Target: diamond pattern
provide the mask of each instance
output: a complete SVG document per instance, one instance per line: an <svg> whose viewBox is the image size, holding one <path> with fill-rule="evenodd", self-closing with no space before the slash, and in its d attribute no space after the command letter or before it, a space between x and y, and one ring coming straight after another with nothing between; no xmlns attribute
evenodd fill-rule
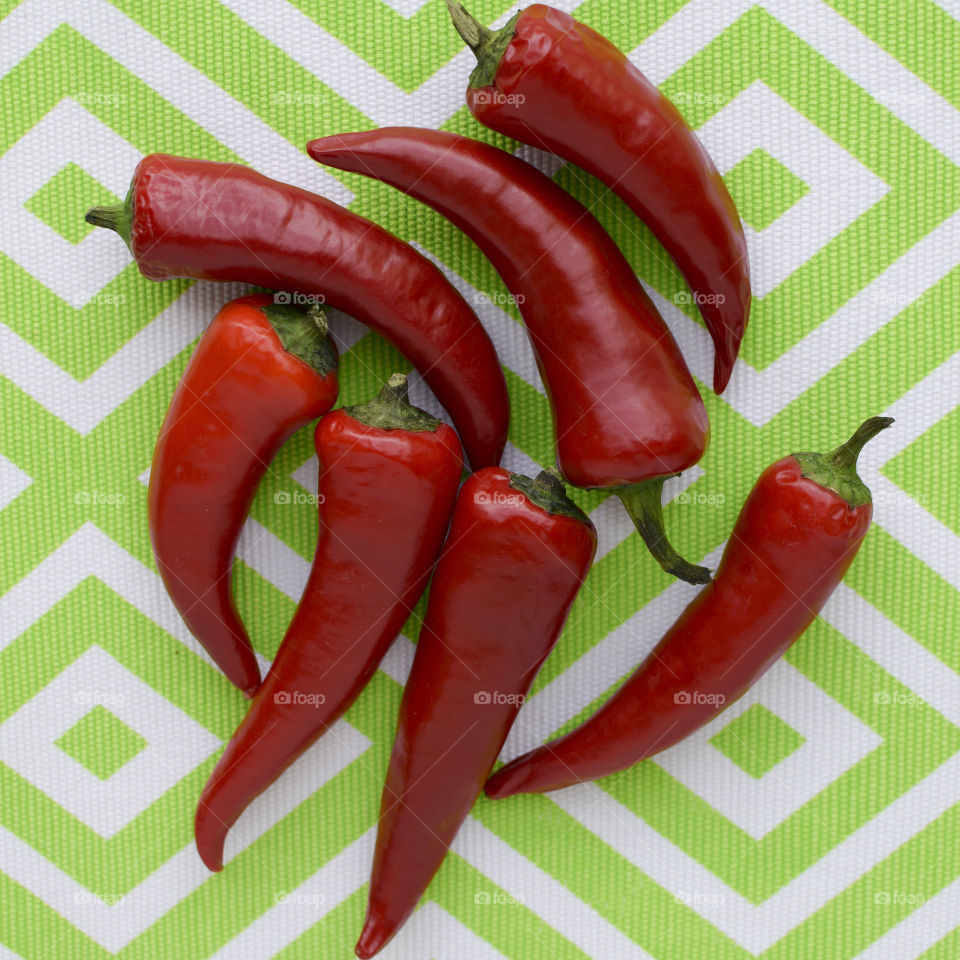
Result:
<svg viewBox="0 0 960 960"><path fill-rule="evenodd" d="M756 301L739 369L723 399L704 391L715 441L665 513L681 552L715 559L757 469L791 449L832 445L858 417L889 412L899 421L888 446L868 456L878 521L829 611L750 694L689 742L600 785L502 803L482 801L394 953L561 960L592 956L796 960L827 951L841 960L953 956L958 941L951 890L960 874L953 800L960 732L954 710L960 607L955 449L958 435L955 315L960 289L960 151L956 147L958 93L948 71L958 23L932 4L912 8L909 29L888 3L557 1L617 42L678 104L722 169L748 228ZM96 0L85 11L25 0L0 18L0 214L0 278L6 294L0 336L0 537L8 563L0 563L0 894L12 917L0 940L19 956L332 956L348 953L361 918L380 784L412 644L402 637L368 691L329 735L239 822L224 874L210 879L194 858L189 830L196 795L244 708L184 631L158 585L143 519L152 442L193 340L232 289L143 281L119 242L84 225L82 209L123 195L135 161L152 149L240 161L348 203L435 257L469 300L488 295L480 314L499 339L514 410L508 466L550 463L553 454L547 407L513 309L495 304L505 290L489 264L443 219L371 182L333 180L301 154L306 137L390 122L442 127L510 146L475 123L461 104L471 58L449 26L442 0L389 0L196 3L193 7ZM690 600L687 587L667 585L602 494L574 493L599 524L602 553L515 731L531 745L588 715ZM292 611L316 538L314 508L277 510L272 494L312 476L309 430L287 444L258 494L233 579L260 655L273 656ZM697 377L711 364L695 312L676 308L679 275L624 205L574 168L547 166L559 183L595 210L662 307ZM404 361L382 340L335 316L343 345L342 402L357 403ZM516 8L499 0L474 0L470 9L486 24L502 23Z"/></svg>
<svg viewBox="0 0 960 960"><path fill-rule="evenodd" d="M809 192L809 187L786 167L762 148L758 147L729 170L724 178L744 222L758 232L767 228Z"/></svg>
<svg viewBox="0 0 960 960"><path fill-rule="evenodd" d="M24 203L25 207L70 243L76 245L96 228L77 216L77 207L85 203L92 205L116 204L120 199L100 184L75 163L69 162Z"/></svg>
<svg viewBox="0 0 960 960"><path fill-rule="evenodd" d="M758 780L792 754L805 742L805 738L761 704L755 704L735 719L709 740L710 744L752 777Z"/></svg>
<svg viewBox="0 0 960 960"><path fill-rule="evenodd" d="M97 705L53 743L101 780L107 780L146 747L147 741L104 707Z"/></svg>

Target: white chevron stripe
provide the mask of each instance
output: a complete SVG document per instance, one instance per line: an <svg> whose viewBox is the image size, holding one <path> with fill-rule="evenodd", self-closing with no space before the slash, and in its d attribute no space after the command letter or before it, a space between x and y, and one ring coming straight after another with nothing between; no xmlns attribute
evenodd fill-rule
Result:
<svg viewBox="0 0 960 960"><path fill-rule="evenodd" d="M940 940L953 931L960 915L960 877L931 897L852 960L918 960ZM921 891L892 891L907 896L915 896ZM885 894L891 891L877 891Z"/></svg>
<svg viewBox="0 0 960 960"><path fill-rule="evenodd" d="M916 695L917 700L900 705L894 701L891 690L881 688L872 692L879 702L890 702L891 709L909 710L920 702L927 704L960 728L960 676L954 670L946 668L943 662L848 586L841 584L825 606L821 614L823 618L894 678Z"/></svg>
<svg viewBox="0 0 960 960"><path fill-rule="evenodd" d="M294 890L278 889L275 894L277 902L214 954L210 960L247 960L252 957L272 957L318 922L348 898L367 881L374 831L372 827L368 832L346 847ZM344 942L339 952L346 957L352 950L353 944Z"/></svg>
<svg viewBox="0 0 960 960"><path fill-rule="evenodd" d="M859 471L864 481L872 491L878 505L874 512L874 520L905 547L956 589L960 589L960 572L957 568L956 558L960 553L960 537L910 497L905 496L892 482L873 467L876 462L885 463L960 404L960 353L956 353L909 390L884 413L897 419L896 425L882 434L874 441L876 451L866 450Z"/></svg>
<svg viewBox="0 0 960 960"><path fill-rule="evenodd" d="M651 82L658 86L679 70L717 36L728 28L755 4L752 0L725 0L721 3L709 0L691 0L632 51L627 56L645 75Z"/></svg>
<svg viewBox="0 0 960 960"><path fill-rule="evenodd" d="M652 761L755 840L763 838L881 744L882 738L785 660L780 660L739 700L711 722ZM763 705L806 739L803 744L757 779L709 744L709 740L752 706Z"/></svg>
<svg viewBox="0 0 960 960"><path fill-rule="evenodd" d="M783 409L822 379L834 366L853 353L892 319L925 294L960 263L960 213L955 213L924 237L815 329L761 372L738 360L735 373L724 396L734 409L756 426L763 426ZM708 338L703 328L688 318L674 305L657 297L657 303L686 351L691 342L696 343L687 358L694 375L708 383L713 361Z"/></svg>
<svg viewBox="0 0 960 960"><path fill-rule="evenodd" d="M423 955L424 945L429 943L429 955L437 960L508 960L505 956L490 944L461 923L436 903L431 901L421 906L400 931L395 938L378 956L386 960L409 960Z"/></svg>
<svg viewBox="0 0 960 960"><path fill-rule="evenodd" d="M762 0L759 5L832 63L912 129L956 163L960 165L960 119L951 104L821 0ZM755 4L750 0L726 0L722 4L709 0L692 0L629 54L629 58L657 85L664 82ZM954 7L958 0L941 0Z"/></svg>
<svg viewBox="0 0 960 960"><path fill-rule="evenodd" d="M244 525L237 548L237 556L290 599L298 603L309 574L311 564L268 529L249 517ZM305 509L315 517L317 508L309 506ZM290 509L298 509L301 505L290 505Z"/></svg>
<svg viewBox="0 0 960 960"><path fill-rule="evenodd" d="M26 473L4 456L0 454L0 511L12 502L33 483L33 479Z"/></svg>
<svg viewBox="0 0 960 960"><path fill-rule="evenodd" d="M116 195L125 196L131 173L141 155L127 141L68 96L50 110L0 157L0 215L7 226L0 238L0 251L70 306L81 307L120 273L130 260L126 248L105 230L92 230L74 245L27 209L24 203L69 164L66 158ZM123 315L123 306L114 299L99 304L100 321L110 325ZM55 140L60 150L50 151L49 146ZM79 220L83 209L77 209L74 215Z"/></svg>
<svg viewBox="0 0 960 960"><path fill-rule="evenodd" d="M413 92L407 93L380 73L377 69L285 0L222 0L226 5L295 61L367 116L378 126L408 125L438 127L462 107L468 76L476 62L471 52L465 47ZM557 0L552 6L571 11L583 0ZM513 14L511 10L496 20L492 26L500 26ZM318 134L305 129L305 139Z"/></svg>
<svg viewBox="0 0 960 960"><path fill-rule="evenodd" d="M960 572L957 568L958 538L954 532L883 476L876 476L866 481L880 506L874 513L875 522L955 589L960 590Z"/></svg>
<svg viewBox="0 0 960 960"><path fill-rule="evenodd" d="M408 94L286 0L225 0L225 5L281 50L373 121L377 126L398 125L437 126L459 108L473 56L465 47L439 73L451 75L429 95ZM319 124L312 130L308 119L304 127L304 140L320 135ZM462 84L448 82L456 75L463 78ZM303 91L289 91L288 95L303 95ZM309 113L317 112L314 105Z"/></svg>
<svg viewBox="0 0 960 960"><path fill-rule="evenodd" d="M408 638L400 633L381 662L380 668L400 686L404 686L411 668L416 648L415 644Z"/></svg>
<svg viewBox="0 0 960 960"><path fill-rule="evenodd" d="M416 14L419 10L425 6L428 0L381 0L402 16L408 19Z"/></svg>
<svg viewBox="0 0 960 960"><path fill-rule="evenodd" d="M761 904L755 906L594 784L580 785L549 795L559 806L650 877L747 950L759 954L770 947L929 824L956 802L955 784L960 773L960 757L958 753Z"/></svg>
<svg viewBox="0 0 960 960"><path fill-rule="evenodd" d="M471 816L465 823L451 849L497 885L590 957L631 960L653 960L649 954L559 882L538 867ZM491 903L491 909L510 909L511 905Z"/></svg>
<svg viewBox="0 0 960 960"><path fill-rule="evenodd" d="M890 187L762 81L755 81L712 116L696 133L723 175L759 147L807 184L808 192L762 231L743 225L750 258L753 296L762 298L792 274L889 192Z"/></svg>
<svg viewBox="0 0 960 960"><path fill-rule="evenodd" d="M878 461L885 464L952 412L960 403L960 351L951 356L916 384L885 411L885 415L895 418L897 422L895 427L885 431L870 443L879 451Z"/></svg>
<svg viewBox="0 0 960 960"><path fill-rule="evenodd" d="M960 0L935 0L933 1L946 12L956 19L960 21Z"/></svg>
<svg viewBox="0 0 960 960"><path fill-rule="evenodd" d="M952 105L822 0L763 0L762 7L828 60L955 164L960 165L960 117Z"/></svg>
<svg viewBox="0 0 960 960"><path fill-rule="evenodd" d="M512 473L521 474L531 477L536 477L541 471L542 467L521 450L508 441L501 459L501 466Z"/></svg>
<svg viewBox="0 0 960 960"><path fill-rule="evenodd" d="M89 576L94 576L194 652L212 662L188 633L164 591L159 577L137 561L89 521L78 530L0 598L0 650L6 647Z"/></svg>
<svg viewBox="0 0 960 960"><path fill-rule="evenodd" d="M103 839L111 839L222 745L218 739L96 644L92 644L0 725L0 761ZM100 703L146 742L142 749L108 777L100 778L57 746L57 740Z"/></svg>
<svg viewBox="0 0 960 960"><path fill-rule="evenodd" d="M696 594L689 585L675 579L660 593L581 656L564 671L527 700L520 711L502 752L504 759L510 759L539 745L555 731L636 667ZM714 567L722 552L722 544L703 560L709 566ZM582 599L590 606L603 604L603 598L585 592Z"/></svg>
<svg viewBox="0 0 960 960"><path fill-rule="evenodd" d="M317 923L322 923L327 915L367 883L376 830L371 828L332 859L293 891L277 890L278 902L213 955L211 960L247 960L251 957L273 957ZM393 941L380 955L386 960L405 960L422 952L422 944L429 939L431 956L441 960L469 957L478 960L506 960L500 953L433 902L426 902L411 918ZM353 940L342 943L341 952L345 956L352 951Z"/></svg>
<svg viewBox="0 0 960 960"><path fill-rule="evenodd" d="M8 70L61 24L66 23L112 57L190 119L209 132L235 154L245 159L263 173L323 194L344 206L352 202L353 194L334 177L321 170L296 146L291 145L254 114L151 34L104 0L88 0L80 10L53 0L25 0L0 22L0 48L5 52L1 63Z"/></svg>
<svg viewBox="0 0 960 960"><path fill-rule="evenodd" d="M239 295L245 289L237 285L196 283L128 341L85 381L78 381L5 325L0 324L0 371L46 409L82 435L88 434L191 342L195 339L227 298Z"/></svg>
<svg viewBox="0 0 960 960"><path fill-rule="evenodd" d="M0 826L0 869L54 909L85 934L109 951L116 953L156 922L210 877L191 844L183 848L128 893L120 895L119 891L89 891L11 832ZM274 784L249 807L228 836L225 858L228 862L340 772L369 747L371 741L342 720Z"/></svg>
<svg viewBox="0 0 960 960"><path fill-rule="evenodd" d="M82 435L87 435L200 334L224 303L249 291L246 285L201 282L194 284L125 344L86 380L78 381L4 324L0 324L0 371L46 409ZM338 311L329 310L328 315L332 336L344 353L367 332L365 327ZM120 307L117 322L122 322L123 311ZM140 479L147 483L148 472Z"/></svg>

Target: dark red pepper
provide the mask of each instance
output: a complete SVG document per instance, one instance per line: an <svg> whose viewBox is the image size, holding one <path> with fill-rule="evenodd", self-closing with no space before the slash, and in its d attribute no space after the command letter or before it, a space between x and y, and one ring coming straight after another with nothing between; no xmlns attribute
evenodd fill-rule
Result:
<svg viewBox="0 0 960 960"><path fill-rule="evenodd" d="M375 224L322 197L267 178L245 166L153 154L137 165L125 204L88 211L87 222L116 230L128 245L143 275L155 281L177 277L243 282L322 298L322 302L348 313L385 336L418 369L456 425L474 468L498 463L508 434L509 406L505 382L493 345L473 311L434 265L414 249Z"/></svg>
<svg viewBox="0 0 960 960"><path fill-rule="evenodd" d="M714 389L719 394L727 385L747 322L751 298L747 248L739 216L718 170L675 106L606 38L564 12L539 3L522 10L499 31L490 31L474 19L458 2L446 0L455 26L479 59L465 95L470 111L486 127L571 161L603 181L624 200L653 233L679 267L692 290L715 346Z"/></svg>
<svg viewBox="0 0 960 960"><path fill-rule="evenodd" d="M195 834L199 854L210 870L220 870L227 832L248 804L306 750L347 710L368 682L423 591L441 549L463 469L460 445L454 430L406 402L406 377L396 374L374 402L329 413L316 427L316 447L320 463L319 499L320 533L315 559L300 602L277 655L246 716L228 744L202 794L196 811Z"/></svg>
<svg viewBox="0 0 960 960"><path fill-rule="evenodd" d="M550 791L617 772L668 748L704 725L741 696L810 625L849 567L870 525L873 510L869 491L856 474L856 459L863 445L893 420L877 417L864 422L851 439L829 454L795 454L773 464L762 473L741 511L713 582L700 592L641 665L596 714L567 735L519 757L498 771L487 784L486 794L497 799L517 793Z"/></svg>
<svg viewBox="0 0 960 960"><path fill-rule="evenodd" d="M383 796L365 926L355 951L365 959L381 950L409 916L441 864L449 846L481 790L536 673L554 645L594 556L597 536L588 518L567 498L560 478L545 471L537 480L510 474L500 468L488 468L468 478L458 497L447 541L436 570L411 672L405 688Z"/></svg>
<svg viewBox="0 0 960 960"><path fill-rule="evenodd" d="M259 668L249 638L237 612L230 589L231 566L236 543L258 485L281 445L298 429L327 412L338 398L337 351L327 334L324 313L315 307L308 314L291 306L276 305L269 295L245 296L224 306L205 332L175 392L157 441L150 476L147 517L157 565L169 595L189 628L231 682L251 697L260 682Z"/></svg>
<svg viewBox="0 0 960 960"><path fill-rule="evenodd" d="M475 241L500 274L523 315L553 411L559 467L567 481L580 487L608 488L621 498L651 551L666 571L691 582L706 582L710 571L687 563L670 547L663 529L661 494L664 479L696 464L707 446L709 427L705 408L677 345L622 254L594 217L580 204L531 165L492 146L449 133L411 128L389 128L329 137L311 142L307 151L319 162L386 181L439 211Z"/></svg>

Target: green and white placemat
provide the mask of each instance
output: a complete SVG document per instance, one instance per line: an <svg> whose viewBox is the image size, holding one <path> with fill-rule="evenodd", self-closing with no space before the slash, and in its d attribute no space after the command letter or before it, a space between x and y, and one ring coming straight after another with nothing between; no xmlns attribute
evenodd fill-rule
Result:
<svg viewBox="0 0 960 960"><path fill-rule="evenodd" d="M741 360L723 399L708 391L712 353L677 272L623 204L580 172L524 152L594 210L631 259L686 351L713 420L713 443L699 468L672 487L666 519L677 547L692 560L716 558L751 482L765 464L792 450L831 448L868 415L891 414L898 422L867 448L862 471L874 493L876 523L847 578L814 626L751 694L700 735L624 775L552 795L479 802L423 904L384 960L749 960L956 960L960 951L960 299L960 5L957 0L560 0L559 5L611 37L679 106L722 168L748 227L756 301ZM201 329L238 287L143 280L117 237L83 224L85 208L121 197L139 156L155 150L239 162L334 198L420 246L472 302L501 349L514 410L506 465L519 471L552 461L548 407L506 291L479 252L442 219L383 185L321 170L302 153L307 138L388 123L441 127L513 147L473 122L461 99L472 59L450 27L442 0L82 0L0 1L0 284L0 958L25 960L349 958L361 924L381 783L417 625L414 617L365 694L335 729L249 810L231 836L224 873L209 876L191 846L194 801L245 705L184 631L156 576L145 523L146 473L165 406ZM642 657L692 594L660 573L615 502L577 493L600 529L600 557L504 752L510 757L583 717ZM315 532L314 507L275 494L314 484L309 430L290 441L258 497L239 552L235 586L264 664L274 654L307 573ZM343 403L362 401L403 359L353 320L333 318L343 350ZM499 26L517 9L501 0L471 0L479 19Z"/></svg>

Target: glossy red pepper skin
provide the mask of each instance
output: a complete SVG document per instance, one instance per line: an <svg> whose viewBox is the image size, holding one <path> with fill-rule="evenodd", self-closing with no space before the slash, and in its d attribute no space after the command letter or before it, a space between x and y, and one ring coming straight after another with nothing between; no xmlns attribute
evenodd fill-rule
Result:
<svg viewBox="0 0 960 960"><path fill-rule="evenodd" d="M500 274L523 315L553 409L560 470L569 482L579 487L614 487L676 473L696 464L705 449L709 427L704 405L675 341L613 241L587 210L531 165L492 146L446 132L412 128L385 128L368 132L332 136L311 142L307 152L320 163L380 179L433 207L474 240Z"/></svg>
<svg viewBox="0 0 960 960"><path fill-rule="evenodd" d="M780 460L764 470L743 506L713 582L702 589L635 672L593 716L571 732L508 763L489 780L485 793L497 799L518 793L550 791L615 773L668 748L706 724L742 695L811 624L848 569L870 525L873 510L865 486L866 500L853 505L835 490L823 485L804 470L802 454ZM874 418L867 439L892 421Z"/></svg>
<svg viewBox="0 0 960 960"><path fill-rule="evenodd" d="M503 32L498 49L487 53L482 40L496 41L498 34L482 29L477 52L481 60L465 97L471 113L484 125L507 136L555 154L580 166L612 188L650 229L680 269L691 288L715 345L714 390L720 394L728 383L748 319L751 297L746 241L736 208L716 167L675 106L606 38L561 10L537 3L523 10ZM453 9L455 24L462 14Z"/></svg>
<svg viewBox="0 0 960 960"><path fill-rule="evenodd" d="M251 697L260 682L259 668L248 635L238 615L230 589L230 573L235 546L258 485L282 444L297 430L328 411L337 399L336 347L320 332L327 351L320 371L285 349L264 311L272 307L272 296L260 295L238 298L222 308L202 337L175 392L158 438L151 469L148 497L149 528L157 566L169 594L188 627L231 682Z"/></svg>
<svg viewBox="0 0 960 960"><path fill-rule="evenodd" d="M303 595L276 657L247 714L227 746L203 792L196 811L195 835L198 852L210 870L221 870L225 836L247 805L272 783L346 711L367 684L422 593L442 547L463 468L459 439L451 428L434 420L434 429L385 429L364 424L342 409L326 415L316 427L316 447L320 463L320 534L316 554Z"/></svg>
<svg viewBox="0 0 960 960"><path fill-rule="evenodd" d="M242 282L324 298L321 302L350 314L391 341L422 375L453 420L474 468L498 463L506 440L510 410L504 377L492 342L469 306L434 265L413 248L370 221L322 197L266 177L245 166L155 154L145 157L136 168L126 204L121 208L96 208L87 214L88 222L116 229L126 241L143 275L155 281L178 277Z"/></svg>
<svg viewBox="0 0 960 960"><path fill-rule="evenodd" d="M500 468L488 468L469 477L459 494L447 542L438 563L412 669L405 688L382 803L366 920L356 951L359 958L373 957L392 937L412 912L440 865L454 836L480 793L532 681L556 641L596 550L596 534L590 521L575 509L570 513L550 513L511 483L512 476ZM541 477L531 485L546 483L567 510L562 483Z"/></svg>
<svg viewBox="0 0 960 960"><path fill-rule="evenodd" d="M368 132L344 134L311 141L307 151L318 162L385 181L434 208L474 240L500 274L522 313L553 412L558 464L566 480L579 487L616 489L664 479L696 464L706 448L710 429L703 402L676 343L615 243L586 209L533 166L493 146L445 132L413 128L386 128Z"/></svg>

